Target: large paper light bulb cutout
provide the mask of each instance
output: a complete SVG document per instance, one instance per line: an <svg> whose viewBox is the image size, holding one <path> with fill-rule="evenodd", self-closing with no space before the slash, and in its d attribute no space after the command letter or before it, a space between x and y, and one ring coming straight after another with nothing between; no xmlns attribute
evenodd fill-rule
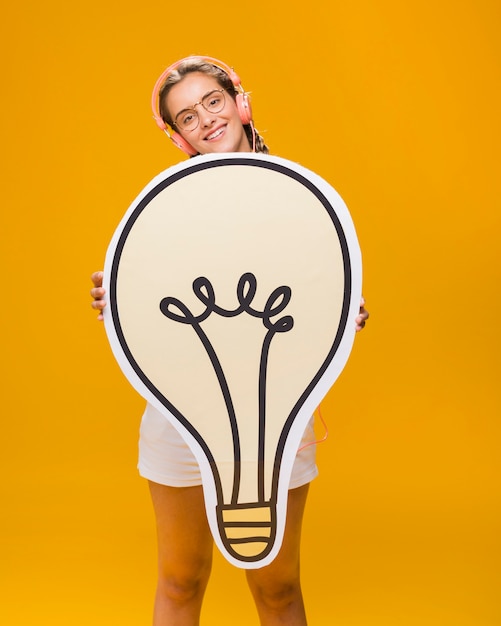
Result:
<svg viewBox="0 0 501 626"><path fill-rule="evenodd" d="M105 280L109 304L105 311L105 325L115 357L133 386L177 428L194 453L201 468L208 520L217 545L229 562L244 568L263 567L275 558L283 538L289 480L300 441L310 417L343 368L352 348L361 292L361 258L355 231L348 210L337 193L321 178L297 164L273 156L234 154L197 157L165 171L154 179L134 201L115 232L106 257Z"/></svg>

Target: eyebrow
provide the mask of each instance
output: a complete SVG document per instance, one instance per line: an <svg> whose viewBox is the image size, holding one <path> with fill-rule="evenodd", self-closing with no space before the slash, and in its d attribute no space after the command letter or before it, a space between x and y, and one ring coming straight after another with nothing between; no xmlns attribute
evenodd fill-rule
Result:
<svg viewBox="0 0 501 626"><path fill-rule="evenodd" d="M175 120L180 114L185 112L186 111L190 111L192 110L196 112L194 108L193 108L195 104L200 104L205 97L211 93L219 90L216 88L212 89L211 89L204 94L200 99L200 100L189 107L184 108L177 113L174 117Z"/></svg>

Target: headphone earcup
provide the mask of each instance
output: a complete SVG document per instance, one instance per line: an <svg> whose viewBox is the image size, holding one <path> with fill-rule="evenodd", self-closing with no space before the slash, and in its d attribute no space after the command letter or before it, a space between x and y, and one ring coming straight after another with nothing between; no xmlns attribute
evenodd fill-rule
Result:
<svg viewBox="0 0 501 626"><path fill-rule="evenodd" d="M194 156L198 154L198 151L194 148L177 132L173 132L170 136L171 139L175 145L189 156Z"/></svg>
<svg viewBox="0 0 501 626"><path fill-rule="evenodd" d="M250 99L247 93L239 93L236 97L236 104L242 124L247 125L252 121L252 110L251 106Z"/></svg>

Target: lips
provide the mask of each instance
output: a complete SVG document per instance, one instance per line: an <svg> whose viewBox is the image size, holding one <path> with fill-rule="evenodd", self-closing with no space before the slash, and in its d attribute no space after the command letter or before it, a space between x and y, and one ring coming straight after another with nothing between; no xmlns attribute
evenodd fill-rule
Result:
<svg viewBox="0 0 501 626"><path fill-rule="evenodd" d="M204 140L208 141L216 139L224 133L225 127L226 126L222 126L207 136L206 136Z"/></svg>

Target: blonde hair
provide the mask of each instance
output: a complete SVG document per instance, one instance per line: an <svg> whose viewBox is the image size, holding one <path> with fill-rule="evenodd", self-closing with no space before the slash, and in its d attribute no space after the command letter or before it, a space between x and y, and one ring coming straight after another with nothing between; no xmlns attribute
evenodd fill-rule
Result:
<svg viewBox="0 0 501 626"><path fill-rule="evenodd" d="M235 100L239 92L234 85L229 75L222 69L206 60L202 57L189 57L181 62L167 77L159 91L159 111L163 121L172 127L174 124L167 107L167 97L172 87L182 81L184 77L193 72L200 72L216 79L222 88ZM255 152L268 154L269 150L264 141L252 124L247 124L243 126L248 140L251 147L255 142Z"/></svg>

